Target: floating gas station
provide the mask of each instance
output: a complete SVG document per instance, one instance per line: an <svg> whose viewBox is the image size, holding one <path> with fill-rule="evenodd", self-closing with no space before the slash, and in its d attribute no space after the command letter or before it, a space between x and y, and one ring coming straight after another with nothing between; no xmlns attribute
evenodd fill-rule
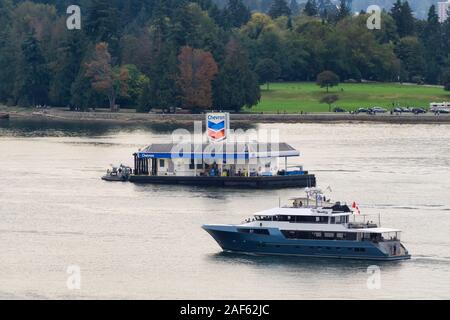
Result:
<svg viewBox="0 0 450 320"><path fill-rule="evenodd" d="M172 184L223 187L262 188L311 187L317 186L315 176L304 170L303 165L288 166L288 158L299 157L301 153L288 144L283 142L238 141L231 139L230 120L229 113L210 113L206 115L206 141L185 141L166 143L152 144L134 154L134 169L129 178L130 182L139 183Z"/></svg>

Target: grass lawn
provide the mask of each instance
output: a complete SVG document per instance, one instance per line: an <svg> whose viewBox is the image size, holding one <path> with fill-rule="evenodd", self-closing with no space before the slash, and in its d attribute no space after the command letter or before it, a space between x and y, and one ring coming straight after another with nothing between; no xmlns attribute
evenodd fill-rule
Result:
<svg viewBox="0 0 450 320"><path fill-rule="evenodd" d="M338 94L340 99L333 106L341 107L349 111L357 109L361 107L371 107L378 106L392 109L392 103L398 103L402 106L417 107L429 107L430 102L437 102L450 101L450 92L446 92L442 87L423 86L415 85L402 85L395 83L365 83L361 84L341 84L337 87L331 88L329 94ZM270 113L277 112L297 113L302 112L328 112L328 105L319 103L321 98L327 94L326 89L322 88L311 82L302 82L300 83L274 83L270 85L270 89L266 91L266 86L261 86L262 92L261 102L257 106L245 111Z"/></svg>

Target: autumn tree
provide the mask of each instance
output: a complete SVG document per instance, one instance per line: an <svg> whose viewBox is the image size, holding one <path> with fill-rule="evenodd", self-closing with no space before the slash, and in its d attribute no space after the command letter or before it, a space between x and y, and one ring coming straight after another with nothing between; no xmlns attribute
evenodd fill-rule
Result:
<svg viewBox="0 0 450 320"><path fill-rule="evenodd" d="M198 49L194 49L188 46L181 48L181 52L178 57L179 65L179 75L177 79L177 83L182 94L182 108L189 109L195 111L202 109L208 109L212 107L212 101L213 97L212 88L212 82L217 74L218 72L218 67L211 53Z"/></svg>
<svg viewBox="0 0 450 320"><path fill-rule="evenodd" d="M118 111L118 106L116 106L116 99L118 94L125 94L127 90L127 82L129 77L127 69L122 67L113 67L110 53L108 51L108 43L102 42L97 44L91 62L86 64L86 75L91 81L91 85L94 90L107 96L109 102L110 110L113 112Z"/></svg>
<svg viewBox="0 0 450 320"><path fill-rule="evenodd" d="M322 88L326 88L328 94L330 86L331 87L336 86L338 85L340 80L338 75L331 71L324 71L317 76L317 85L318 85Z"/></svg>

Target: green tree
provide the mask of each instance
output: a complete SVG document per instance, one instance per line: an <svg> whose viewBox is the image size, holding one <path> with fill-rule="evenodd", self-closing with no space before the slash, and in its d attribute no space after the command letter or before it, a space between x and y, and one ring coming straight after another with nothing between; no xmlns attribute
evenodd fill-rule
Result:
<svg viewBox="0 0 450 320"><path fill-rule="evenodd" d="M395 49L395 53L402 63L402 80L408 81L412 81L413 78L424 78L426 62L424 56L424 49L417 37L405 37L400 40Z"/></svg>
<svg viewBox="0 0 450 320"><path fill-rule="evenodd" d="M308 0L306 3L303 11L306 15L311 16L316 16L320 13L319 12L318 6L316 0Z"/></svg>
<svg viewBox="0 0 450 320"><path fill-rule="evenodd" d="M60 106L66 106L70 104L71 100L71 88L80 70L81 63L84 56L85 42L83 32L79 30L68 31L66 30L56 49L58 54L52 67L52 71L53 75L50 86L50 99L53 105Z"/></svg>
<svg viewBox="0 0 450 320"><path fill-rule="evenodd" d="M118 28L120 25L118 8L108 0L91 0L87 6L86 21L83 28L87 35L93 43L105 42L109 44L109 50L114 56L118 55L118 46L119 32Z"/></svg>
<svg viewBox="0 0 450 320"><path fill-rule="evenodd" d="M0 0L0 71L0 102L12 99L12 95L14 88L14 81L12 81L15 77L16 56L14 50L13 41L11 31L11 17L13 5L11 0Z"/></svg>
<svg viewBox="0 0 450 320"><path fill-rule="evenodd" d="M280 67L276 62L271 59L261 59L256 66L255 71L258 76L259 82L262 84L266 84L267 86L267 90L269 90L269 84L280 76L281 71Z"/></svg>
<svg viewBox="0 0 450 320"><path fill-rule="evenodd" d="M391 15L395 21L397 27L398 33L400 37L406 37L404 36L414 35L415 31L415 20L413 15L412 10L408 2L408 1L397 0L391 10Z"/></svg>
<svg viewBox="0 0 450 320"><path fill-rule="evenodd" d="M40 104L44 104L48 103L49 82L50 76L47 64L44 57L39 43L32 32L25 39L21 46L21 49L23 58L20 66L18 70L20 74L16 89L17 95L17 100L21 101L20 105L30 104L34 106Z"/></svg>
<svg viewBox="0 0 450 320"><path fill-rule="evenodd" d="M283 16L289 16L291 15L291 11L286 1L287 0L273 0L273 1L268 13L273 19Z"/></svg>
<svg viewBox="0 0 450 320"><path fill-rule="evenodd" d="M140 95L139 98L137 108L137 112L142 113L146 113L150 111L152 107L152 105L150 102L151 97L150 90L150 82L148 78L145 78L145 81L142 86L142 90Z"/></svg>
<svg viewBox="0 0 450 320"><path fill-rule="evenodd" d="M241 110L244 106L249 107L256 105L259 101L261 96L256 74L250 68L247 53L234 38L227 43L225 58L222 65L219 69L219 74L215 81L214 100L214 106L220 109L228 110L231 109L237 112Z"/></svg>
<svg viewBox="0 0 450 320"><path fill-rule="evenodd" d="M333 87L338 85L340 80L338 76L333 72L328 70L321 73L317 76L316 83L322 88L326 88L328 94L330 86L331 87Z"/></svg>
<svg viewBox="0 0 450 320"><path fill-rule="evenodd" d="M439 22L439 18L436 11L435 5L431 6L429 11L428 16L425 27L422 34L422 42L425 49L426 69L426 73L425 78L428 83L432 83L437 84L441 75L442 68L444 57L444 45L442 41L442 28Z"/></svg>
<svg viewBox="0 0 450 320"><path fill-rule="evenodd" d="M328 104L329 108L329 112L331 112L331 105L339 100L339 96L335 94L331 94L333 95L327 95L322 98L321 97L320 103Z"/></svg>
<svg viewBox="0 0 450 320"><path fill-rule="evenodd" d="M238 28L245 24L249 21L251 17L251 13L249 8L245 5L242 0L228 0L228 4L225 8L223 13L225 21L227 27L234 28Z"/></svg>
<svg viewBox="0 0 450 320"><path fill-rule="evenodd" d="M347 1L348 0L340 0L338 15L338 19L341 20L351 15L351 9L348 4Z"/></svg>
<svg viewBox="0 0 450 320"><path fill-rule="evenodd" d="M117 99L119 105L123 105L129 107L137 107L139 104L140 98L145 87L148 83L149 80L148 77L141 73L136 66L131 64L127 64L122 67L127 70L128 75L128 79L126 79L126 85L127 91L120 93Z"/></svg>
<svg viewBox="0 0 450 320"><path fill-rule="evenodd" d="M290 11L291 11L291 15L295 17L295 16L299 15L300 11L300 7L297 1L298 0L291 0L289 7Z"/></svg>
<svg viewBox="0 0 450 320"><path fill-rule="evenodd" d="M450 91L450 69L448 69L443 72L442 81L443 86L444 84L444 88L446 91Z"/></svg>

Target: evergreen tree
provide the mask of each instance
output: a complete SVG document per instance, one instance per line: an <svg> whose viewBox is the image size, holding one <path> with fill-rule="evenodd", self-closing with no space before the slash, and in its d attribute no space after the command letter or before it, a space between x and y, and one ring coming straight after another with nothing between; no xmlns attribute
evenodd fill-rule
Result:
<svg viewBox="0 0 450 320"><path fill-rule="evenodd" d="M401 80L408 81L412 81L415 79L422 79L424 78L426 62L424 56L424 49L418 38L414 37L405 37L400 40L395 49L395 53L402 63Z"/></svg>
<svg viewBox="0 0 450 320"><path fill-rule="evenodd" d="M242 0L229 0L227 6L224 10L224 19L227 27L234 28L238 28L245 24L249 21L251 17L251 13L249 7L245 6Z"/></svg>
<svg viewBox="0 0 450 320"><path fill-rule="evenodd" d="M13 39L11 39L11 11L13 6L11 0L0 0L0 102L6 102L11 99L14 88L14 81L11 80L15 78L16 59L13 44Z"/></svg>
<svg viewBox="0 0 450 320"><path fill-rule="evenodd" d="M277 18L281 16L288 16L288 18L291 14L291 10L287 4L286 0L273 0L272 4L269 10L269 14L273 19Z"/></svg>
<svg viewBox="0 0 450 320"><path fill-rule="evenodd" d="M443 63L444 57L444 50L442 40L441 31L441 25L439 22L439 18L436 11L435 5L431 6L428 14L428 18L422 35L422 39L425 49L425 56L427 63L427 68L425 78L428 83L438 83L441 75L442 69L441 67Z"/></svg>
<svg viewBox="0 0 450 320"><path fill-rule="evenodd" d="M300 13L300 8L298 3L297 0L291 0L289 7L292 15L293 16L295 17L296 16Z"/></svg>
<svg viewBox="0 0 450 320"><path fill-rule="evenodd" d="M397 0L392 9L391 10L391 15L395 21L400 38L410 35L414 35L415 31L415 20L413 16L411 8L407 0L403 2L401 0Z"/></svg>
<svg viewBox="0 0 450 320"><path fill-rule="evenodd" d="M103 42L107 42L109 45L109 49L115 56L117 55L118 37L119 16L118 9L113 5L112 5L110 0L91 0L88 8L87 9L87 17L84 28L86 34L94 43Z"/></svg>
<svg viewBox="0 0 450 320"><path fill-rule="evenodd" d="M351 9L348 5L347 0L340 0L338 15L338 19L341 20L351 15Z"/></svg>
<svg viewBox="0 0 450 320"><path fill-rule="evenodd" d="M220 109L227 110L231 109L237 112L244 106L250 107L256 105L259 101L261 96L256 74L251 70L247 54L240 44L236 40L232 39L227 45L225 59L215 82L214 102L214 106Z"/></svg>
<svg viewBox="0 0 450 320"><path fill-rule="evenodd" d="M448 69L443 72L442 81L441 81L444 86L444 90L446 91L450 91L450 69Z"/></svg>
<svg viewBox="0 0 450 320"><path fill-rule="evenodd" d="M332 21L336 20L338 14L338 10L336 6L330 1L332 0L318 0L318 8L319 14L321 18L328 21Z"/></svg>
<svg viewBox="0 0 450 320"><path fill-rule="evenodd" d="M33 33L29 33L21 45L22 56L23 56L21 65L19 69L20 75L16 88L17 100L21 100L21 105L29 104L33 106L40 104L47 104L48 100L49 80L50 76L46 62L41 50L40 45Z"/></svg>
<svg viewBox="0 0 450 320"><path fill-rule="evenodd" d="M60 106L66 106L70 104L71 100L71 88L77 77L79 72L84 54L85 45L84 40L84 36L81 30L73 30L71 31L65 31L65 36L57 49L58 53L55 64L52 69L53 76L50 87L50 99L53 105Z"/></svg>
<svg viewBox="0 0 450 320"><path fill-rule="evenodd" d="M292 19L293 18L289 17L287 22L286 27L288 30L292 31L293 27Z"/></svg>
<svg viewBox="0 0 450 320"><path fill-rule="evenodd" d="M320 13L319 12L318 6L316 0L308 0L303 11L306 15L311 16L316 16Z"/></svg>
<svg viewBox="0 0 450 320"><path fill-rule="evenodd" d="M257 63L255 70L257 74L260 84L266 84L267 86L267 90L269 90L269 86L270 82L275 81L280 75L281 71L280 67L276 62L271 59L263 59Z"/></svg>

